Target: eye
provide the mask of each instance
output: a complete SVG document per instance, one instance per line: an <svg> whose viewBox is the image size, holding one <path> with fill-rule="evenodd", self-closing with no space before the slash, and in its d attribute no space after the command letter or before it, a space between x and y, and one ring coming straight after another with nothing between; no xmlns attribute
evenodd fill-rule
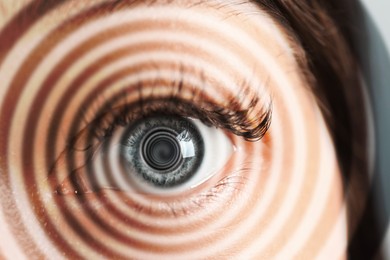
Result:
<svg viewBox="0 0 390 260"><path fill-rule="evenodd" d="M199 120L174 116L155 116L141 119L131 125L115 130L102 151L98 151L97 157L92 162L94 166L91 174L96 174L96 183L92 186L95 191L103 188L116 189L123 191L127 191L153 193L161 195L170 195L188 190L202 184L224 166L234 150L232 143L224 131L204 124ZM99 166L105 161L110 161L111 166L99 171ZM109 179L107 174L112 175Z"/></svg>

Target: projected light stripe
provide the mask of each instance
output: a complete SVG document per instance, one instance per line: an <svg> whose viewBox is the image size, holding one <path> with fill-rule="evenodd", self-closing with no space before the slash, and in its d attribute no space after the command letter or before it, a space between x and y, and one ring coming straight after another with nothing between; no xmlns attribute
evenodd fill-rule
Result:
<svg viewBox="0 0 390 260"><path fill-rule="evenodd" d="M16 205L4 213L14 250L22 254L55 259L76 258L202 259L220 257L245 258L304 256L310 247L310 256L327 255L332 249L322 249L334 235L333 227L342 223L341 204L331 208L338 213L324 228L322 223L328 204L337 199L332 191L337 180L337 163L328 133L314 99L302 85L292 51L275 25L265 16L250 16L245 22L237 23L238 16L225 17L228 11L238 12L242 10L201 5L188 8L178 5L124 5L109 11L108 5L91 4L69 19L59 16L55 20L51 13L20 34L1 62L0 81L4 82L0 97L2 101L1 116L0 162L6 171L1 180L1 194L10 193L15 195L2 198L2 207ZM190 101L194 92L199 90L201 101L223 102L232 97L240 98L243 109L249 104L252 95L259 95L259 105L252 110L259 112L273 100L272 125L261 141L249 142L240 137L229 134L236 149L224 167L203 184L192 190L170 196L151 195L138 190L120 160L118 144L126 129L115 131L111 139L100 145L93 156L88 153L88 144L97 143L95 133L87 125L106 104L115 107L125 103L137 108L141 94L165 99L178 90L181 99ZM81 133L71 152L65 151L70 138ZM75 188L72 177L85 184L86 190ZM320 244L309 244L318 235L324 241ZM245 84L250 84L251 90L243 95ZM107 189L103 186L118 187L118 191ZM95 186L104 187L98 191L90 189ZM341 256L343 248L332 254Z"/></svg>

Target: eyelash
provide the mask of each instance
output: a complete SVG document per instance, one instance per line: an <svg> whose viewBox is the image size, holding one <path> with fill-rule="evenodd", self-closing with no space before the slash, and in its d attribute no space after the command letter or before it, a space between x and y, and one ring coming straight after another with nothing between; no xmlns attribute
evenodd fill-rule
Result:
<svg viewBox="0 0 390 260"><path fill-rule="evenodd" d="M266 133L270 125L272 117L272 100L264 110L259 115L249 119L249 115L253 115L256 105L259 101L258 97L254 95L250 98L249 105L245 108L242 107L243 100L248 98L247 96L248 90L237 94L237 97L231 97L223 104L209 98L202 91L190 91L191 96L184 98L181 95L185 81L181 79L177 84L173 84L169 87L170 93L164 96L145 95L143 89L147 87L141 82L137 83L138 98L138 102L129 102L125 100L125 104L116 107L111 104L126 96L130 93L125 92L119 93L115 98L110 100L103 98L101 103L96 106L103 109L94 111L93 119L91 121L84 119L86 126L81 132L87 131L94 136L97 140L102 141L111 136L117 126L125 126L137 120L151 116L159 115L163 115L187 117L198 119L207 125L226 130L249 141L254 142L260 140ZM69 142L71 148L76 149L76 144L81 133L74 136ZM86 108L83 114L86 115ZM247 87L242 87L242 89L247 89Z"/></svg>

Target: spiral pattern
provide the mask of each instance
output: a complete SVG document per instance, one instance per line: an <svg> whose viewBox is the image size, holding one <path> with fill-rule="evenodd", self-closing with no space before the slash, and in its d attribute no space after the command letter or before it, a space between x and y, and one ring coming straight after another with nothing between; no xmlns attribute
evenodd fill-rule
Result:
<svg viewBox="0 0 390 260"><path fill-rule="evenodd" d="M0 102L1 106L0 152L1 232L9 239L0 245L3 254L59 259L114 259L186 259L231 258L235 259L296 257L310 259L316 256L331 258L342 257L346 248L345 210L342 204L342 184L332 143L317 105L295 62L293 43L289 43L282 31L263 11L250 4L225 6L213 1L189 6L184 3L161 4L86 2L77 7L73 1L44 6L48 10L36 18L32 15L29 27L7 36L9 49L2 48ZM228 133L236 150L224 167L203 184L193 190L167 197L148 194L134 188L120 161L118 144L124 131L117 130L95 153L87 149L91 142L97 142L87 125L104 106L116 107L124 103L138 105L143 94L165 99L175 91L185 100L191 100L195 92L199 92L202 100L217 100L226 105L229 97L238 97L243 107L247 107L255 94L259 100L249 116L254 118L273 99L272 125L261 141L247 142L241 137ZM86 191L82 188L101 183L109 183L121 190ZM82 182L80 190L74 187L74 182ZM72 153L65 150L72 143ZM78 142L70 142L75 135ZM93 163L85 164L92 157ZM244 90L248 96L241 97Z"/></svg>

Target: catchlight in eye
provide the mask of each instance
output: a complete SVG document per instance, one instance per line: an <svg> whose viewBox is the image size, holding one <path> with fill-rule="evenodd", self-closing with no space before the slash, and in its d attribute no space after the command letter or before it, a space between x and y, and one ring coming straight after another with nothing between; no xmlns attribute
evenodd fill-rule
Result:
<svg viewBox="0 0 390 260"><path fill-rule="evenodd" d="M110 149L98 157L109 156L111 160L117 160L117 166L108 171L102 170L95 172L97 181L94 186L94 190L107 188L125 191L135 190L139 192L170 195L175 193L189 190L203 183L224 166L234 150L231 141L221 129L207 126L198 120L174 116L154 116L141 119L121 131L117 131L113 137L110 145L115 149ZM107 174L111 175L108 182Z"/></svg>

